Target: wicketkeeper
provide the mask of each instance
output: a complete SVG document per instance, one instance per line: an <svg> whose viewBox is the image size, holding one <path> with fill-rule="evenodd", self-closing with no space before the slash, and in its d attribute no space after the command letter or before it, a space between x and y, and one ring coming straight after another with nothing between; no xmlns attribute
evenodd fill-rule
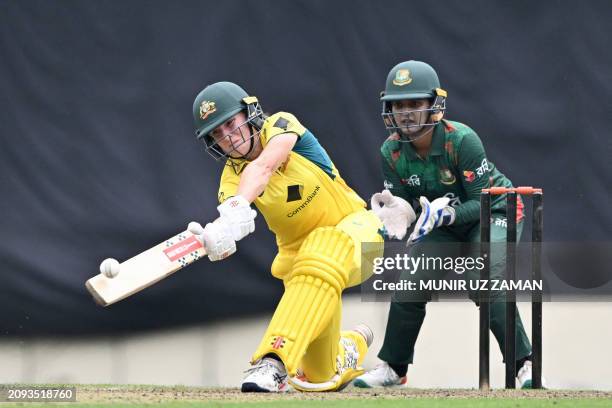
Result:
<svg viewBox="0 0 612 408"><path fill-rule="evenodd" d="M281 112L265 116L258 101L233 82L219 82L208 86L196 97L193 108L197 138L204 142L208 153L224 163L218 196L220 218L202 228L198 223L191 223L189 229L203 241L211 261L223 259L236 252L236 243L254 230L255 211L250 208L252 202L262 214L270 230L276 235L278 253L271 267L271 275L284 281L285 290L260 344L251 359L252 366L242 384L242 392L272 392L287 391L289 384L302 391L322 391L339 390L363 372L360 367L372 338L372 331L363 324L350 331L341 331L341 295L345 288L359 284L365 276L361 275L361 242L379 243L380 249L371 256L381 256L383 239L379 232L383 225L375 214L366 210L364 201L345 183L326 152L312 133L290 113Z"/></svg>
<svg viewBox="0 0 612 408"><path fill-rule="evenodd" d="M405 227L416 219L409 202L421 211L409 238L412 255L428 257L444 257L445 248L452 248L447 243L478 243L480 239L480 193L482 189L494 186L512 187L512 183L487 158L481 140L472 129L461 123L444 119L447 94L441 87L436 71L425 62L407 61L397 65L389 72L381 99L383 121L390 135L381 148L385 192L372 196L372 208L381 216L390 237L402 239L407 231ZM413 294L411 300L397 294L390 306L384 343L378 355L383 363L355 380L355 385L361 387L392 386L405 384L408 365L413 363L414 347L425 316L427 300L431 297L430 293ZM506 239L506 216L517 216L517 236L520 237L523 225L523 204L519 197L517 214L505 214L505 195L492 196L491 243L503 243ZM531 387L531 348L517 309L516 314L516 364L519 381L522 387ZM491 328L503 354L505 337L505 291L491 292ZM505 267L505 251L492 251L491 268L491 279L503 279ZM441 279L441 271L420 269L399 279ZM479 270L472 270L467 278L478 279ZM478 291L471 291L469 297L477 303ZM462 254L476 258L480 255L477 251Z"/></svg>

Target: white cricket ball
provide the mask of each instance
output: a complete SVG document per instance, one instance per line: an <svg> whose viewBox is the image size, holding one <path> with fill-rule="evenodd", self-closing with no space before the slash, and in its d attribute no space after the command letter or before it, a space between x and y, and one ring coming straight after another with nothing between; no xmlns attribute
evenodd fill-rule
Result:
<svg viewBox="0 0 612 408"><path fill-rule="evenodd" d="M110 258L106 258L100 265L100 273L108 278L112 278L116 277L119 273L120 269L120 263L116 259Z"/></svg>

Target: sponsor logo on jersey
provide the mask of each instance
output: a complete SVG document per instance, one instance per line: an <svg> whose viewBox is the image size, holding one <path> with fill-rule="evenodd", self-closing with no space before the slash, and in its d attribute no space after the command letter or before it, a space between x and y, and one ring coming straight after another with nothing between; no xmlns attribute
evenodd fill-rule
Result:
<svg viewBox="0 0 612 408"><path fill-rule="evenodd" d="M401 69L396 72L396 74L394 80L392 81L394 85L401 86L403 86L411 83L412 79L410 75L410 71L407 69Z"/></svg>
<svg viewBox="0 0 612 408"><path fill-rule="evenodd" d="M299 185L295 184L297 185L289 185L287 188L287 200L286 202L298 201L302 199L303 187L303 185Z"/></svg>
<svg viewBox="0 0 612 408"><path fill-rule="evenodd" d="M216 106L215 102L209 101L203 101L200 106L199 111L200 117L203 121L204 120L211 114L215 112L216 112Z"/></svg>
<svg viewBox="0 0 612 408"><path fill-rule="evenodd" d="M444 169L440 169L440 182L443 184L447 185L451 185L455 183L456 182L456 178L454 174L447 168L442 168Z"/></svg>
<svg viewBox="0 0 612 408"><path fill-rule="evenodd" d="M473 171L465 170L463 173L465 180L470 183L474 181L475 179L475 174Z"/></svg>
<svg viewBox="0 0 612 408"><path fill-rule="evenodd" d="M505 228L507 228L507 218L503 217L505 218L495 218L494 221L494 225ZM492 220L493 222L493 217Z"/></svg>
<svg viewBox="0 0 612 408"><path fill-rule="evenodd" d="M482 161L480 166L476 169L476 173L478 176L479 177L490 171L489 163L488 162L486 158L485 157Z"/></svg>
<svg viewBox="0 0 612 408"><path fill-rule="evenodd" d="M419 175L412 175L407 179L403 179L402 182L410 186L420 186L420 180L418 176Z"/></svg>
<svg viewBox="0 0 612 408"><path fill-rule="evenodd" d="M287 217L290 218L297 215L297 214L312 202L316 197L321 187L318 184L314 189L306 198L299 207L288 213L287 212Z"/></svg>
<svg viewBox="0 0 612 408"><path fill-rule="evenodd" d="M190 236L190 237L175 244L167 248L163 251L169 260L173 262L203 247L203 245L197 240L195 236Z"/></svg>
<svg viewBox="0 0 612 408"><path fill-rule="evenodd" d="M459 197L455 196L454 193L450 192L447 193L443 195L445 196L442 197L446 197L449 198L449 205L455 208L462 204L462 203Z"/></svg>
<svg viewBox="0 0 612 408"><path fill-rule="evenodd" d="M386 180L384 180L383 184L384 188L389 190L393 188L394 188L394 187L393 183L390 182Z"/></svg>

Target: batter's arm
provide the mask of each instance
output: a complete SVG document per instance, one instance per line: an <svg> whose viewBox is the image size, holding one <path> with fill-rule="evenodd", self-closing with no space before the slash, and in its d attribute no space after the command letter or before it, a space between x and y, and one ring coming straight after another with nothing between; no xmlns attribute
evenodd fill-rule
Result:
<svg viewBox="0 0 612 408"><path fill-rule="evenodd" d="M264 191L272 175L287 159L289 154L295 145L298 139L298 134L288 132L277 135L269 141L257 159L247 165L241 175L236 195L243 196L250 204Z"/></svg>

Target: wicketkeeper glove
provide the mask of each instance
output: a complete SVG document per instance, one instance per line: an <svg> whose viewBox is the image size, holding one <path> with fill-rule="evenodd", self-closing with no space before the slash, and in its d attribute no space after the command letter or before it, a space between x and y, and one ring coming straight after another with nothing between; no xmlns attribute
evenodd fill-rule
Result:
<svg viewBox="0 0 612 408"><path fill-rule="evenodd" d="M409 226L415 221L416 217L415 213L411 205L405 200L392 194L389 190L384 190L380 193L376 193L372 195L370 204L373 212L377 215L384 225L384 229L385 235L391 238L403 239Z"/></svg>
<svg viewBox="0 0 612 408"><path fill-rule="evenodd" d="M441 197L436 199L430 203L426 197L422 196L419 199L421 207L421 213L416 223L413 231L409 238L407 244L418 242L435 228L444 225L451 225L455 220L455 212L454 208L448 205L450 200L448 197Z"/></svg>

